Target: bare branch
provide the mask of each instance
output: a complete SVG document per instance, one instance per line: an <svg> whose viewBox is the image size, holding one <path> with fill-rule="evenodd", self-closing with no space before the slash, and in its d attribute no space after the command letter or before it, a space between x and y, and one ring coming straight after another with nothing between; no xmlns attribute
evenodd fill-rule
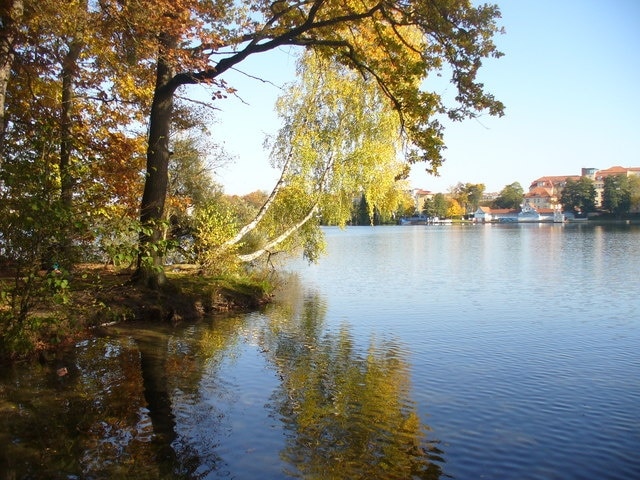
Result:
<svg viewBox="0 0 640 480"><path fill-rule="evenodd" d="M247 77L273 86L283 91L283 87L263 78L249 74L235 67L231 69Z"/></svg>
<svg viewBox="0 0 640 480"><path fill-rule="evenodd" d="M187 97L176 95L176 98L208 108L215 111L219 111L222 110L206 102L201 101L197 100Z"/></svg>

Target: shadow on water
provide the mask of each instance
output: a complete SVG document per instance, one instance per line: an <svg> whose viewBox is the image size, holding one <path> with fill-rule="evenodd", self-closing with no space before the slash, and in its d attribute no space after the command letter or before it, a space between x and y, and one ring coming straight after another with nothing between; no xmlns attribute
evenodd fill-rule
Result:
<svg viewBox="0 0 640 480"><path fill-rule="evenodd" d="M442 454L412 402L407 348L393 339L356 339L347 326L327 332L323 299L311 295L294 302L275 305L265 313L221 319L178 327L138 324L115 327L104 336L80 344L46 364L18 365L0 374L0 479L52 478L150 478L167 479L250 478L257 468L267 472L261 478L334 478L435 479L441 477ZM270 418L253 453L227 446L255 442L256 425L240 417L248 413L235 408L243 394L231 391L236 388L230 378L241 377L253 386L248 376L262 377L266 368L275 380L258 395L268 400L255 403L249 416ZM243 363L245 356L260 362L264 369Z"/></svg>
<svg viewBox="0 0 640 480"><path fill-rule="evenodd" d="M155 460L154 448L150 441L153 436L142 391L139 353L134 344L127 340L116 343L101 338L78 345L74 352L65 352L46 364L18 365L3 371L0 386L0 442L3 446L0 456L0 478L12 479L31 478L124 478L141 464L147 473L138 478L158 478Z"/></svg>
<svg viewBox="0 0 640 480"><path fill-rule="evenodd" d="M157 462L164 466L162 470L166 470L167 465L172 466L175 462L175 452L170 444L176 439L175 422L175 417L172 412L172 404L167 379L166 362L168 343L168 337L162 336L155 342L148 338L140 337L136 339L140 354L140 365L143 383L143 390L156 441L159 445ZM160 473L168 473L164 471Z"/></svg>

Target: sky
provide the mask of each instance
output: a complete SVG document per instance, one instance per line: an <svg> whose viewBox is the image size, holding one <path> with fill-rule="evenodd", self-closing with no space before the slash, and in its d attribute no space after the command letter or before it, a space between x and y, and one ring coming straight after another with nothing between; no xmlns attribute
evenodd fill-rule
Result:
<svg viewBox="0 0 640 480"><path fill-rule="evenodd" d="M486 116L445 125L445 161L436 177L426 173L424 164L414 164L410 178L411 187L444 193L458 183L484 183L488 192L496 192L516 181L527 190L532 181L546 175L579 175L583 167L605 169L615 165L640 167L640 0L493 0L501 8L502 16L499 23L507 32L495 38L496 45L505 55L499 59L489 59L484 62L479 77L485 88L505 104L505 115L501 118ZM237 67L243 72L231 72L223 78L238 91L238 97L216 102L218 121L211 125L212 136L233 158L232 162L216 170L216 180L223 185L226 193L242 195L257 190L271 191L280 173L269 164L269 152L263 148L265 138L276 133L280 124L273 110L276 99L286 91L283 87L295 79L295 50L281 49L250 58ZM453 85L441 85L433 90L444 95L455 90Z"/></svg>

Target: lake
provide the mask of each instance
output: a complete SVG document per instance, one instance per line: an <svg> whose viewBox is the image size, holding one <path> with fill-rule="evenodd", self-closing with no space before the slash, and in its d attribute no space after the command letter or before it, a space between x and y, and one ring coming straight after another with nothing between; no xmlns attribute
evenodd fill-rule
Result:
<svg viewBox="0 0 640 480"><path fill-rule="evenodd" d="M325 479L437 479L628 479L640 477L640 227L632 225L530 224L526 225L449 225L326 229L327 253L315 266L299 261L288 262L286 279L275 303L260 312L216 317L176 326L133 323L114 326L43 364L19 364L0 373L0 478L44 478Z"/></svg>

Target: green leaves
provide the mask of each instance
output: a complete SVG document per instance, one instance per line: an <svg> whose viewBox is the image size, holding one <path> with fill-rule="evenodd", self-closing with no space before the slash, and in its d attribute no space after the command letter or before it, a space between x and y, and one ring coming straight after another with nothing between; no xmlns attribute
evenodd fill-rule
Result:
<svg viewBox="0 0 640 480"><path fill-rule="evenodd" d="M517 209L522 204L524 191L519 182L515 182L505 186L500 192L498 197L494 201L492 205L493 208L500 208Z"/></svg>
<svg viewBox="0 0 640 480"><path fill-rule="evenodd" d="M577 180L567 179L566 183L561 193L559 200L565 210L585 215L595 210L595 203L596 193L594 183L590 178L583 176Z"/></svg>
<svg viewBox="0 0 640 480"><path fill-rule="evenodd" d="M237 251L242 245L225 245L225 242L237 232L236 217L234 213L228 206L220 202L210 201L206 203L196 206L193 218L193 251L196 263L209 274L226 274L234 272L238 268L237 257Z"/></svg>
<svg viewBox="0 0 640 480"><path fill-rule="evenodd" d="M403 176L406 164L402 160L401 124L388 98L381 94L375 81L365 78L325 56L310 52L301 58L298 69L300 81L290 86L286 94L279 99L277 106L283 125L274 142L272 149L272 161L284 169L277 198L261 226L261 231L267 238L276 236L290 228L296 229L300 245L305 245L307 258L317 258L316 250L322 245L317 240L318 219L312 220L311 213L317 209L323 222L343 226L349 221L360 197L365 195L371 219L374 210L388 216L395 211L403 196L407 185L397 179Z"/></svg>
<svg viewBox="0 0 640 480"><path fill-rule="evenodd" d="M604 182L602 202L602 206L611 213L618 216L629 213L633 209L640 207L640 177L635 176L629 177L625 175L611 175L604 178Z"/></svg>

